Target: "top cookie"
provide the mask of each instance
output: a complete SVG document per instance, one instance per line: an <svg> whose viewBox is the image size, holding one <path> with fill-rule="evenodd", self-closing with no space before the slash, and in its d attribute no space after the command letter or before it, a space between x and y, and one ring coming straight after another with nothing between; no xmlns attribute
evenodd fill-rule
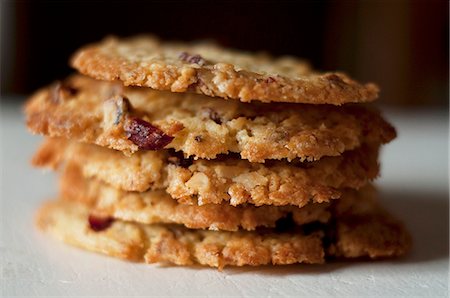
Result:
<svg viewBox="0 0 450 298"><path fill-rule="evenodd" d="M182 92L193 91L197 93L248 102L255 100L266 102L282 102L339 105L352 102L366 102L374 100L378 94L379 88L372 83L361 85L344 74L331 72L321 73L314 71L304 61L291 57L274 58L262 53L249 53L226 49L210 43L189 43L162 42L151 36L137 36L125 39L107 38L99 43L86 46L76 52L71 61L72 66L82 73L97 79L106 80L120 80L127 86L141 86L161 90L169 90L173 92Z"/></svg>

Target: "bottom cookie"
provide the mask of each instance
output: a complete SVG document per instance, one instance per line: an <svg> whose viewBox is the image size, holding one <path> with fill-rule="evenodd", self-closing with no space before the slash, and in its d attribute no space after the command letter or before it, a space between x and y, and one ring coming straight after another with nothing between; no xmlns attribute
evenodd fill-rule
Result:
<svg viewBox="0 0 450 298"><path fill-rule="evenodd" d="M198 264L221 268L228 265L234 266L276 264L274 265L301 263L319 264L324 263L327 256L350 258L367 256L371 258L400 256L406 253L410 245L410 237L402 225L383 210L372 197L347 200L339 200L334 207L335 217L333 225L311 224L299 227L290 226L272 229L258 229L254 231L239 231L235 232L194 230L177 225L149 225L90 216L90 209L82 204L62 200L47 202L39 209L37 223L41 229L66 242L85 249L129 260L151 263L161 262L182 265Z"/></svg>
<svg viewBox="0 0 450 298"><path fill-rule="evenodd" d="M39 227L66 242L90 250L121 258L138 261L144 260L148 263L167 262L179 265L190 265L195 263L221 268L227 265L248 265L310 263L323 263L325 254L322 245L322 232L317 232L307 235L300 233L295 235L286 233L282 234L276 234L268 232L249 232L245 231L229 232L220 231L192 230L180 226L170 225L146 225L116 220L112 222L108 219L95 219L89 218L89 209L83 205L78 203L65 201L52 201L43 205L38 213L37 222ZM102 224L104 229L99 231Z"/></svg>

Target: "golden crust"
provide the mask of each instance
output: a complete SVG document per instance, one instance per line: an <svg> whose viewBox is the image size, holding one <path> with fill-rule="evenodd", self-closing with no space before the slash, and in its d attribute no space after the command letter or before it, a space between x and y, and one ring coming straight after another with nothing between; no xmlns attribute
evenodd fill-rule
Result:
<svg viewBox="0 0 450 298"><path fill-rule="evenodd" d="M335 202L334 211L335 225L331 223L307 235L298 230L279 233L273 231L240 231L234 232L218 231L190 230L179 226L163 225L146 225L115 220L109 228L99 232L95 232L89 228L88 221L90 210L86 205L72 201L64 200L46 203L38 212L37 225L43 230L68 243L93 251L122 258L151 263L160 262L167 262L179 265L189 265L197 263L204 265L221 268L227 265L241 266L246 265L307 263L324 263L324 245L327 255L348 258L366 257L375 258L393 257L404 255L410 249L411 239L403 225L386 212L374 199L369 188ZM324 235L329 235L325 242L322 242Z"/></svg>
<svg viewBox="0 0 450 298"><path fill-rule="evenodd" d="M129 191L138 191L142 192L150 189L157 190L166 188L167 181L166 177L167 157L167 153L165 150L157 151L141 151L129 157L125 156L119 151L113 150L90 144L72 142L62 138L46 138L34 155L32 161L33 166L44 167L56 170L63 164L67 162L78 164L86 178L94 177L118 188Z"/></svg>
<svg viewBox="0 0 450 298"><path fill-rule="evenodd" d="M188 168L173 165L169 165L167 179L168 183L167 192L181 203L202 205L211 203L218 204L226 202L233 206L245 204L282 206L287 204L302 207L311 202L318 203L326 202L341 197L341 188L360 188L378 175L379 169L377 161L378 155L378 148L364 147L354 151L349 151L338 157L327 157L315 162L294 164L276 161L264 164L250 163L242 160L230 159L222 161L208 161L200 160L195 162Z"/></svg>
<svg viewBox="0 0 450 298"><path fill-rule="evenodd" d="M334 229L334 242L329 248L328 254L339 257L350 258L355 258L366 256L374 258L400 256L406 254L410 248L412 242L411 237L401 222L396 219L385 210L379 203L376 198L376 191L372 188L367 188L353 196L347 196L334 205L333 213L336 220L336 225Z"/></svg>
<svg viewBox="0 0 450 298"><path fill-rule="evenodd" d="M136 261L141 261L146 249L146 236L140 228L133 224L128 224L117 221L112 224L110 228L101 233L96 232L90 229L88 221L89 210L84 205L68 202L56 201L54 202L47 202L39 209L36 219L36 223L39 228L50 233L55 237L65 242L88 250L97 252L120 258Z"/></svg>
<svg viewBox="0 0 450 298"><path fill-rule="evenodd" d="M339 156L342 152L360 147L364 143L376 144L390 142L395 136L395 131L378 113L359 106L349 106L335 107L327 105L277 104L268 104L256 103L248 104L211 98L194 94L176 94L142 88L122 88L115 83L98 81L77 75L66 80L59 89L51 87L38 91L27 103L25 109L28 127L32 132L54 137L65 137L73 140L90 143L122 151L128 156L139 150L139 146L130 140L129 124L137 118L142 119L174 138L165 148L172 148L194 158L214 159L220 154L239 153L242 159L246 159L252 162L263 162L268 159L285 159L317 160L324 156Z"/></svg>
<svg viewBox="0 0 450 298"><path fill-rule="evenodd" d="M316 104L330 104L339 105L351 102L366 102L374 100L378 96L379 88L373 83L361 85L342 73L319 73L312 70L305 62L292 57L273 58L264 54L254 54L225 49L213 44L161 43L157 38L149 36L138 36L126 39L108 38L97 44L85 46L72 57L71 65L82 73L99 80L120 80L125 85L149 87L159 90L169 90L173 92L183 92L192 91L197 93L229 99L237 99L245 103L254 100L265 102L286 102Z"/></svg>
<svg viewBox="0 0 450 298"><path fill-rule="evenodd" d="M200 206L179 204L163 191L131 192L122 191L95 180L83 178L78 165L69 163L63 171L60 180L60 197L68 200L81 202L91 207L93 213L126 221L131 221L146 224L160 223L171 224L180 224L192 229L202 229L235 231L241 228L245 230L254 230L258 227L274 227L278 220L291 216L294 223L300 225L313 222L326 222L330 219L329 204L311 204L301 208L293 206L285 206L281 207L267 206L256 207L252 206L233 207L227 204L211 204Z"/></svg>
<svg viewBox="0 0 450 298"><path fill-rule="evenodd" d="M259 205L295 205L301 207L310 202L326 202L340 197L342 188L360 188L378 175L379 168L377 163L378 151L377 147L364 146L354 151L349 151L338 157L326 157L318 161L305 163L288 163L284 161L274 161L258 164L232 158L227 158L219 161L213 160L196 160L190 165L181 166L169 163L170 154L164 151L152 152L154 151L139 152L128 158L119 152L93 145L71 142L61 139L46 139L33 158L33 165L56 168L61 163L70 162L79 166L86 178L94 177L118 188L130 191L140 191L164 189L175 199L181 203L202 205L211 203L218 204L226 203L234 206L246 204Z"/></svg>
<svg viewBox="0 0 450 298"><path fill-rule="evenodd" d="M88 223L89 209L85 205L65 200L46 203L39 211L37 217L37 224L41 229L70 244L89 250L125 259L144 261L148 263L166 262L178 265L190 265L196 263L209 266L222 268L228 265L240 266L249 265L308 263L324 263L324 253L321 240L321 233L306 235L299 233L291 234L287 233L281 234L238 231L237 232L190 230L179 226L147 225L116 220L105 230L96 232L90 229Z"/></svg>

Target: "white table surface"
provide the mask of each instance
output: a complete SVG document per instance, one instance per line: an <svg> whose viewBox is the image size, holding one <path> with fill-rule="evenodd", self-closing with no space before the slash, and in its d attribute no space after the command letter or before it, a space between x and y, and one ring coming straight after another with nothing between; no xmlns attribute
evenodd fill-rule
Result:
<svg viewBox="0 0 450 298"><path fill-rule="evenodd" d="M385 147L382 156L382 176L378 183L385 206L406 223L414 238L414 248L405 259L373 262L360 262L334 263L321 266L310 265L252 268L226 268L222 273L214 269L195 267L185 268L131 263L77 249L54 240L36 230L33 224L34 213L40 202L56 193L55 176L51 173L44 173L29 166L29 160L41 138L27 133L23 123L23 118L17 105L3 104L1 111L1 165L1 235L0 241L1 269L1 292L3 296L131 296L135 295L156 296L291 296L399 296L448 297L449 274L448 245L449 241L448 216L448 116L446 111L405 112L391 111L384 114L398 127L399 138Z"/></svg>

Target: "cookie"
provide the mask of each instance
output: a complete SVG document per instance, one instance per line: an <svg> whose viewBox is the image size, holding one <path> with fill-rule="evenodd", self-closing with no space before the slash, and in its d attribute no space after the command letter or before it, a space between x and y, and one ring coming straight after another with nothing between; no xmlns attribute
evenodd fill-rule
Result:
<svg viewBox="0 0 450 298"><path fill-rule="evenodd" d="M302 208L291 206L276 207L272 206L255 207L250 205L238 207L233 207L226 203L222 204L209 204L201 206L179 204L164 191L130 192L119 190L94 179L87 179L83 177L78 166L69 163L65 168L60 179L60 197L72 201L84 203L92 209L91 213L104 217L148 224L159 223L184 225L188 228L235 231L239 229L254 230L258 227L275 227L277 222L281 220L288 220L298 225L314 222L327 222L330 217L329 204L310 204Z"/></svg>
<svg viewBox="0 0 450 298"><path fill-rule="evenodd" d="M263 164L257 164L235 159L229 159L222 161L208 161L200 160L187 167L168 165L168 183L167 192L181 203L202 205L211 203L218 204L226 202L233 206L245 204L282 206L287 204L301 207L311 202L319 203L327 202L340 197L342 188L360 188L378 175L379 167L377 161L379 148L363 147L357 150L345 152L342 156L324 158L318 161L309 163L289 163L274 161Z"/></svg>
<svg viewBox="0 0 450 298"><path fill-rule="evenodd" d="M39 228L68 243L88 250L112 256L135 261L144 261L148 263L170 263L178 265L189 265L198 264L222 268L228 265L240 266L251 265L306 263L324 263L324 251L322 245L321 236L319 232L307 235L300 233L292 234L286 233L282 234L239 231L235 232L191 230L179 226L163 225L144 225L136 223L116 220L112 221L104 219L89 217L89 209L85 205L65 200L61 201L48 202L41 207L37 215L37 224Z"/></svg>
<svg viewBox="0 0 450 298"><path fill-rule="evenodd" d="M411 237L401 222L388 213L378 202L374 188L366 187L363 192L357 192L353 195L348 196L333 205L333 216L336 220L332 232L333 243L327 248L329 255L342 258L359 258L365 256L371 258L400 256L406 254L411 246L412 242Z"/></svg>
<svg viewBox="0 0 450 298"><path fill-rule="evenodd" d="M242 159L246 159L252 162L263 162L269 159L284 159L317 160L324 156L337 156L346 151L355 149L366 143L373 144L386 143L395 138L395 130L376 112L356 105L337 107L325 105L277 104L247 104L234 101L227 101L194 94L177 94L141 88L123 88L115 83L98 81L77 75L63 82L37 92L28 102L25 109L28 127L32 132L54 137L65 137L73 140L91 143L121 151L129 156L140 150L158 150L164 148L172 148L196 159L215 159L219 154L238 153Z"/></svg>
<svg viewBox="0 0 450 298"><path fill-rule="evenodd" d="M391 216L374 201L364 197L352 198L335 201L337 205L334 217L335 224L331 223L325 226L316 225L309 228L291 229L282 232L269 229L231 232L220 231L191 230L177 225L145 225L137 223L90 216L90 209L84 204L66 200L48 202L41 207L37 215L37 225L43 230L68 243L89 250L125 259L150 263L160 262L181 265L199 264L214 267L274 264L313 263L323 263L326 257L354 258L367 257L371 259L402 256L407 253L411 244L410 236L401 223ZM338 211L339 206L349 206L343 214ZM353 229L342 228L351 226Z"/></svg>
<svg viewBox="0 0 450 298"><path fill-rule="evenodd" d="M374 100L378 96L379 88L374 84L361 84L351 79L346 74L333 72L322 73L312 70L305 62L293 57L272 58L268 55L242 52L223 48L210 43L199 43L195 44L162 42L152 36L139 36L125 39L108 38L99 43L83 47L74 55L71 61L72 66L82 73L99 80L120 80L125 85L148 87L159 90L168 90L172 92L192 92L245 102L256 100L264 102L283 102L339 105L352 102L366 102Z"/></svg>
<svg viewBox="0 0 450 298"><path fill-rule="evenodd" d="M75 163L81 168L84 176L88 178L94 177L118 188L129 191L141 191L165 189L167 186L167 177L168 153L166 150L152 151L140 151L129 157L125 156L119 151L108 149L95 145L83 143L72 142L66 139L60 138L46 138L32 158L32 165L39 167L48 168L56 170L62 167L64 163L70 162Z"/></svg>
<svg viewBox="0 0 450 298"><path fill-rule="evenodd" d="M226 203L234 206L246 204L261 205L295 205L300 207L310 202L326 202L340 197L340 188L360 188L378 175L379 169L377 161L378 148L365 146L353 151L348 151L338 157L326 157L314 162L301 162L269 161L264 164L251 163L227 155L218 160L196 160L184 159L182 155L167 151L140 151L130 157L125 156L119 152L94 145L72 142L61 139L46 139L32 160L35 166L56 168L61 164L68 162L78 164L86 178L94 177L121 189L131 191L140 191L164 189L175 199L181 203L201 205L210 203L219 204Z"/></svg>

